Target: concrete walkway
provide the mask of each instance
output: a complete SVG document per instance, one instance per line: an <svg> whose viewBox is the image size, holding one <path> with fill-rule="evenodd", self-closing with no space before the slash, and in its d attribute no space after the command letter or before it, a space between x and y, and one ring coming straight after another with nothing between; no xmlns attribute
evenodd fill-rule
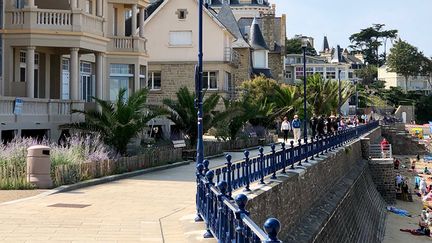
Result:
<svg viewBox="0 0 432 243"><path fill-rule="evenodd" d="M195 175L195 164L191 163L190 165L154 172L140 176L82 189L0 206L0 242L144 242L173 242L178 243L185 242L217 242L213 239L202 239L205 227L204 223L195 223L193 220L195 216L195 194L196 190ZM225 157L218 157L210 160L210 167L220 166L225 163ZM244 156L242 152L232 152L233 161L241 160ZM258 149L250 151L252 156L258 155ZM264 152L270 152L270 147L266 146Z"/></svg>

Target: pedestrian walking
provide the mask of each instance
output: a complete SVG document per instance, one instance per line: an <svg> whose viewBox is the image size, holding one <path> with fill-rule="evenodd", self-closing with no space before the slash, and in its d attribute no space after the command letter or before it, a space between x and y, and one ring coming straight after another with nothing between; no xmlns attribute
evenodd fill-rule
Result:
<svg viewBox="0 0 432 243"><path fill-rule="evenodd" d="M329 135L333 133L332 128L333 127L332 124L332 118L331 118L332 116L328 117L327 116L326 122L327 120L326 125L326 131L327 135Z"/></svg>
<svg viewBox="0 0 432 243"><path fill-rule="evenodd" d="M290 129L291 131L291 126L290 122L289 122L287 117L284 117L284 119L281 125L281 131L283 132L283 136L284 142L285 144L288 140L288 136Z"/></svg>
<svg viewBox="0 0 432 243"><path fill-rule="evenodd" d="M312 132L312 137L315 138L317 133L317 130L318 118L317 118L315 113L314 113L310 120L310 125Z"/></svg>
<svg viewBox="0 0 432 243"><path fill-rule="evenodd" d="M318 120L317 127L318 136L321 138L322 138L324 134L325 124L325 118L323 116L319 116Z"/></svg>
<svg viewBox="0 0 432 243"><path fill-rule="evenodd" d="M300 139L301 133L301 122L298 117L298 115L295 115L291 125L293 131L294 139L296 142Z"/></svg>

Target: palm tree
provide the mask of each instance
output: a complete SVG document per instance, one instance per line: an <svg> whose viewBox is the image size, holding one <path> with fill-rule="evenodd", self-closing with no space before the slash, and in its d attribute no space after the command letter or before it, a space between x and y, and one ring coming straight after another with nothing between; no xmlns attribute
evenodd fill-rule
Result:
<svg viewBox="0 0 432 243"><path fill-rule="evenodd" d="M321 75L315 74L317 75L309 76L307 84L308 102L313 108L313 112L317 114L329 114L337 110L338 106L339 94L338 90L339 88L339 82L332 80L324 80ZM342 104L346 102L353 93L353 86L349 83L345 81L341 81L341 88Z"/></svg>
<svg viewBox="0 0 432 243"><path fill-rule="evenodd" d="M302 105L302 101L300 97L299 87L295 86L286 85L283 85L275 87L275 94L273 100L274 106L274 117L285 117L283 116L292 117L294 113L300 109Z"/></svg>
<svg viewBox="0 0 432 243"><path fill-rule="evenodd" d="M73 110L72 113L82 113L85 117L85 122L63 125L62 128L68 128L80 130L85 132L96 133L100 135L104 143L112 147L118 153L125 156L127 152L127 145L131 139L136 137L147 125L147 122L161 114L161 112L155 109L151 109L146 105L147 95L147 91L145 88L134 93L128 98L126 96L127 89L120 89L116 101L112 102L103 100L93 97L95 101L100 109L87 111Z"/></svg>
<svg viewBox="0 0 432 243"><path fill-rule="evenodd" d="M195 145L197 138L197 110L195 106L195 93L190 92L187 87L182 87L176 94L177 100L167 99L163 99L163 104L168 107L169 119L175 123L179 130L186 134L189 138L191 145ZM219 101L220 97L218 94L213 94L204 100L203 105L203 129L204 133L212 127L215 114L216 114L215 109Z"/></svg>

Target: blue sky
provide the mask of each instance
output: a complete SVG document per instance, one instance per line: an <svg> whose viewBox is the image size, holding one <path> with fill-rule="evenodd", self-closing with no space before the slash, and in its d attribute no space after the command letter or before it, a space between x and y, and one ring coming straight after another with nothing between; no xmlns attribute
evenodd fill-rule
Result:
<svg viewBox="0 0 432 243"><path fill-rule="evenodd" d="M292 37L296 34L301 34L311 36L315 38L315 49L322 50L323 35L327 35L330 46L335 46L339 43L343 48L349 45L349 36L353 33L359 32L361 28L366 28L375 23L381 23L386 24L386 29L398 29L400 37L404 40L417 47L428 56L432 56L432 0L359 0L355 1L337 0L270 0L270 3L275 3L278 15L283 14L287 14L287 32L288 38ZM389 41L387 46L391 46Z"/></svg>

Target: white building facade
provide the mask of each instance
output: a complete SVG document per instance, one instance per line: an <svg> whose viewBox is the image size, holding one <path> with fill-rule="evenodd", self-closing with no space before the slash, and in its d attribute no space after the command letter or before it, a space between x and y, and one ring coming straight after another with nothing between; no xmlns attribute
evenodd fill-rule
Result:
<svg viewBox="0 0 432 243"><path fill-rule="evenodd" d="M385 81L385 85L386 89L390 89L390 87L399 87L406 91L420 91L424 92L428 94L432 92L431 81L432 83L431 77L427 76L417 76L409 77L407 81L403 76L398 74L394 72L389 72L387 66L383 66L378 69L378 80Z"/></svg>
<svg viewBox="0 0 432 243"><path fill-rule="evenodd" d="M5 0L3 1L5 11L4 18L4 27L0 32L3 38L3 78L0 84L0 136L9 138L13 135L24 136L36 134L56 139L60 136L59 125L72 122L82 121L82 117L69 114L72 109L83 109L88 106L92 106L92 96L104 99L114 99L120 88L126 88L130 93L147 86L147 52L143 26L145 9L150 2L147 0Z"/></svg>

